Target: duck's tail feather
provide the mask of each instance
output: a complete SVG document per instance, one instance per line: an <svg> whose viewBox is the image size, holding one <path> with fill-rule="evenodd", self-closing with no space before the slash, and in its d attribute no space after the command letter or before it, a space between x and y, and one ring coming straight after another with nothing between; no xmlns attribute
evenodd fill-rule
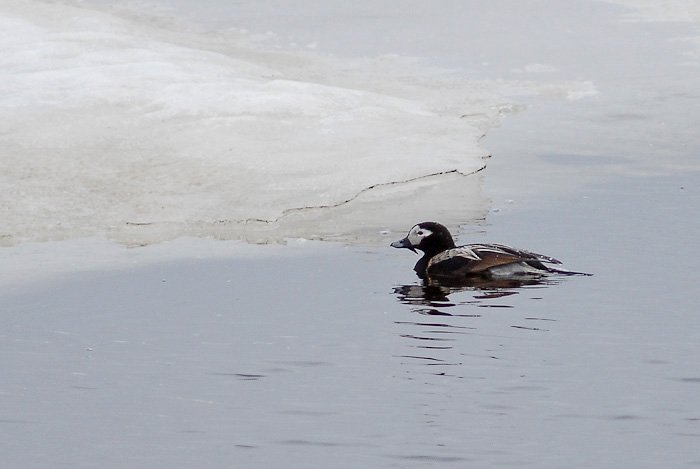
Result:
<svg viewBox="0 0 700 469"><path fill-rule="evenodd" d="M591 276L594 274L584 272L574 271L558 267L554 267L547 265L545 266L544 266L548 272L554 273L562 275L572 275Z"/></svg>

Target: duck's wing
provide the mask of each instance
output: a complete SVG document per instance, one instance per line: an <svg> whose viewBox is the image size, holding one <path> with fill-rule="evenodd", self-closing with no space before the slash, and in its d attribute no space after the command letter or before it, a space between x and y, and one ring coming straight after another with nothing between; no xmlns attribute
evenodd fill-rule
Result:
<svg viewBox="0 0 700 469"><path fill-rule="evenodd" d="M562 264L562 262L552 257L529 251L514 248L509 246L498 244L471 244L464 247L469 247L475 254L483 259L498 259L504 261L495 265L511 262L526 262L531 261L555 264Z"/></svg>
<svg viewBox="0 0 700 469"><path fill-rule="evenodd" d="M426 270L432 275L463 276L478 271L473 269L483 260L470 246L462 246L443 251L429 259Z"/></svg>
<svg viewBox="0 0 700 469"><path fill-rule="evenodd" d="M557 259L528 251L516 249L508 246L496 244L471 244L443 251L430 259L427 268L430 274L439 275L459 276L482 273L495 267L511 264L526 263L537 269L548 270L542 263L561 264Z"/></svg>

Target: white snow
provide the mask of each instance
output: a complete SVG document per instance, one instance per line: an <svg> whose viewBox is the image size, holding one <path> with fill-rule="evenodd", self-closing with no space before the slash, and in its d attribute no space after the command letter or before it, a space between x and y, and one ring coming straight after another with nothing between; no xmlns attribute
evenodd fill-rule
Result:
<svg viewBox="0 0 700 469"><path fill-rule="evenodd" d="M479 191L478 177L457 177L482 170L487 152L477 144L482 135L513 109L516 97L538 95L575 99L596 92L591 83L549 83L470 80L458 74L424 67L416 61L394 56L340 60L309 50L281 51L252 44L237 32L211 34L163 26L134 15L120 15L69 3L22 0L5 0L0 6L0 216L0 243L4 244L99 235L128 244L147 244L186 235L265 241L289 236L350 239L415 222L415 215L438 211L451 220L482 214L488 208ZM446 178L422 178L448 172ZM393 184L413 180L400 188Z"/></svg>

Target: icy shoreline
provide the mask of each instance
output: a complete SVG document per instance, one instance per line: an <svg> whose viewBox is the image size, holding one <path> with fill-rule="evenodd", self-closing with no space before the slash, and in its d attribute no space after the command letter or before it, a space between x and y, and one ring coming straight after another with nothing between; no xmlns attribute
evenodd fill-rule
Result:
<svg viewBox="0 0 700 469"><path fill-rule="evenodd" d="M479 139L506 115L517 110L516 98L526 96L573 98L596 93L591 83L548 83L471 80L454 73L422 67L413 60L390 56L343 61L311 51L267 50L237 35L205 34L159 26L131 15L118 15L61 2L15 1L0 6L2 28L1 107L4 113L0 155L4 223L0 243L10 245L28 241L56 240L98 235L126 244L146 244L188 235L267 241L287 236L358 238L357 227L372 233L395 226L396 202L414 214L446 197L433 189L436 198L425 200L426 186L463 194L442 208L449 221L481 216L488 207L473 176L454 182L455 174L472 175L484 167L486 151L478 146ZM426 177L447 173L447 180ZM391 199L397 191L403 192L398 202ZM371 198L371 216L364 218Z"/></svg>

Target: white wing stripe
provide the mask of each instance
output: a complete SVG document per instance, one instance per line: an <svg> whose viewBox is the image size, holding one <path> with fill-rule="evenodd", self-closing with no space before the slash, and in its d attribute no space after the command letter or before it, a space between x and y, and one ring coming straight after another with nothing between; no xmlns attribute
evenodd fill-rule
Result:
<svg viewBox="0 0 700 469"><path fill-rule="evenodd" d="M450 259L459 257L478 262L484 259L479 256L479 252L501 254L514 257L513 262L516 263L521 261L536 260L549 263L560 264L560 261L550 257L528 251L520 250L503 245L493 244L471 244L446 250L434 256L429 260L427 268L439 263Z"/></svg>
<svg viewBox="0 0 700 469"><path fill-rule="evenodd" d="M458 257L462 257L470 260L477 261L483 260L478 256L474 250L466 246L462 247L452 248L437 254L431 258L428 264L428 268L433 265L437 263L445 261L452 258Z"/></svg>

